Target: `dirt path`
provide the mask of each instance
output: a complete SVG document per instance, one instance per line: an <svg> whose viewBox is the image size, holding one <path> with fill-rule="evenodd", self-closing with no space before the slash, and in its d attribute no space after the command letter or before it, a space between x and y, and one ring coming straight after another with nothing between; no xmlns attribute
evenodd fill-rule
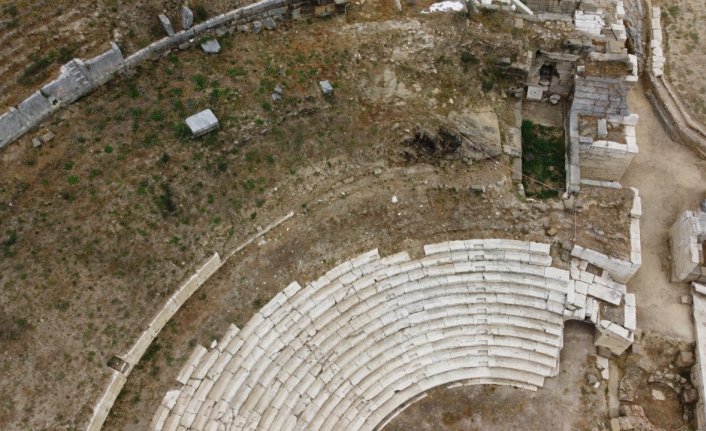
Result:
<svg viewBox="0 0 706 431"><path fill-rule="evenodd" d="M700 200L706 197L706 162L700 159L688 148L672 141L665 132L641 88L636 88L630 95L628 100L631 111L640 115L637 131L639 151L621 182L625 187L637 187L642 197L641 239L642 247L642 265L640 269L628 284L629 290L637 294L638 308L637 312L638 326L646 331L654 331L663 335L690 340L694 338L690 307L681 304L680 297L688 293L688 285L684 283L675 284L670 282L670 266L667 240L669 228L683 210L696 208Z"/></svg>

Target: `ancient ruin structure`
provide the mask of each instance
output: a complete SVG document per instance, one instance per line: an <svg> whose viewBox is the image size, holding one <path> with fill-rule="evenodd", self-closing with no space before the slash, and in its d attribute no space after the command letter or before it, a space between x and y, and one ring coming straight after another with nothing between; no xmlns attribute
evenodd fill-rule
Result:
<svg viewBox="0 0 706 431"><path fill-rule="evenodd" d="M702 201L700 208L695 211L685 210L669 230L672 256L672 280L677 281L690 281L706 282L706 265L704 259L704 252L706 245L706 201Z"/></svg>
<svg viewBox="0 0 706 431"><path fill-rule="evenodd" d="M575 259L569 272L551 266L550 244L505 240L471 240L425 245L425 257L414 260L405 252L382 258L375 249L337 266L304 287L294 281L262 308L241 331L234 325L211 350L198 346L178 375L179 389L167 393L152 422L152 430L173 430L183 427L202 431L224 427L239 429L377 429L429 389L453 383L509 385L531 390L544 386L544 378L557 375L564 320L573 319L592 322L597 328L596 344L620 355L632 343L635 326L635 298L603 272L598 276L588 271L588 262ZM622 320L610 321L604 313L605 306L622 308Z"/></svg>
<svg viewBox="0 0 706 431"><path fill-rule="evenodd" d="M331 269L329 261L315 263L327 272L309 283L281 285L277 294L257 303L258 311L240 328L234 324L210 346L197 345L180 369L173 387L165 393L150 422L150 430L380 430L411 405L435 389L460 385L503 385L537 392L560 371L566 321L583 322L593 330L598 367L607 375L609 359L631 352L639 356L638 298L627 285L642 265L640 222L643 204L638 189L626 186L623 194L609 205L599 197L589 202L579 202L586 190L600 190L598 193L623 193L623 177L639 151L636 131L639 117L628 105L628 94L636 87L643 61L631 47L624 3L619 0L474 0L449 10L469 14L477 9L512 11L520 22L560 21L570 35L563 43L527 51L524 44L520 56L496 59L492 70L517 85L499 94L516 106L514 125L503 123L496 112L451 111L442 118L451 127L439 129L468 166L485 161L506 172L512 196L541 213L539 235L547 240L530 241L530 227L518 234L498 231L469 238L439 228L439 242L381 257L378 248L351 258L352 251ZM63 65L58 77L0 116L0 148L37 128L42 121L121 74L130 74L141 64L196 45L215 59L222 50L217 37L275 29L283 21L345 13L347 0L264 0L194 24L194 12L187 5L179 8L179 21L173 22L163 13L156 17L165 37L125 57L116 43L104 53L86 60L75 58ZM697 341L691 384L674 375L651 374L648 381L668 386L694 406L699 427L706 427L704 376L706 371L706 200L697 211L686 210L669 229L673 282L690 282ZM110 380L102 395L90 408L88 431L100 431L129 377L161 331L186 302L230 257L294 215L292 212L263 229L230 253L214 252L162 304L127 352L116 353L109 362ZM522 106L542 106L563 120L565 181L549 204L523 194ZM660 9L650 10L650 57L646 65L652 101L674 136L699 150L706 132L687 115L664 76ZM587 226L592 242L579 241L576 217L611 205L622 209L611 237L600 226ZM184 121L194 137L213 132L204 139L224 132L212 109L195 108ZM333 105L341 91L337 78L310 78L317 97ZM262 110L269 112L291 89L278 83L262 85ZM629 406L620 421L612 411L613 431L648 422L640 406ZM573 214L573 236L557 238L552 210ZM418 140L433 154L438 137L406 130L406 142ZM483 184L462 192L483 195L484 201L503 197L502 193L487 193ZM385 80L396 92L411 92L395 79ZM526 217L510 203L502 209L514 214L515 221ZM495 191L501 190L506 178L494 177ZM384 197L392 206L400 203L397 195ZM623 248L605 246L607 241L622 241ZM236 158L237 145L222 151ZM480 60L464 51L468 63ZM260 187L251 179L242 188Z"/></svg>

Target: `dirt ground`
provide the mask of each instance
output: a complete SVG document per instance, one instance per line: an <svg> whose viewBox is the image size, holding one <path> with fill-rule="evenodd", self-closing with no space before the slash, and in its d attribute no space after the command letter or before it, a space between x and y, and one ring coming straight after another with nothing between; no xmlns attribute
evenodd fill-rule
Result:
<svg viewBox="0 0 706 431"><path fill-rule="evenodd" d="M681 304L681 296L689 294L689 286L685 283L670 283L671 266L667 241L669 228L683 210L696 208L701 200L706 198L706 161L700 159L688 148L672 141L665 132L641 89L636 86L628 100L631 111L641 115L637 127L638 153L632 162L621 182L625 186L637 187L640 191L643 213L641 220L642 266L628 284L629 290L637 294L637 325L644 331L651 331L668 336L694 341L691 306Z"/></svg>
<svg viewBox="0 0 706 431"><path fill-rule="evenodd" d="M427 397L404 410L383 429L387 431L402 431L406 430L425 431L514 431L519 429L531 431L554 430L558 431L589 430L595 427L606 428L608 415L606 381L597 389L586 383L586 374L590 372L598 375L591 355L596 353L592 343L594 330L590 326L575 322L568 322L564 330L564 347L561 353L559 374L555 377L546 379L544 387L535 392L501 386L467 386L431 391Z"/></svg>
<svg viewBox="0 0 706 431"><path fill-rule="evenodd" d="M653 6L660 6L662 10L663 46L667 60L665 72L669 79L673 83L689 110L702 124L706 124L706 83L701 72L706 63L706 53L703 48L703 44L706 39L706 12L701 1L687 0L652 0Z"/></svg>

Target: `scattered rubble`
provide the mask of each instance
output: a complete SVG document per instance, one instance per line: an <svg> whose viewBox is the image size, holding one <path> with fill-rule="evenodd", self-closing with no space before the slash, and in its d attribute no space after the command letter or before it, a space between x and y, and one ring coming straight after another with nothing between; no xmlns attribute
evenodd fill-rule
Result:
<svg viewBox="0 0 706 431"><path fill-rule="evenodd" d="M204 41L201 45L201 46L204 52L211 54L216 54L220 52L221 48L220 43L215 39L210 39L206 41Z"/></svg>
<svg viewBox="0 0 706 431"><path fill-rule="evenodd" d="M174 36L175 33L173 28L171 22L167 16L163 14L159 14L158 17L160 23L166 34L170 37Z"/></svg>
<svg viewBox="0 0 706 431"><path fill-rule="evenodd" d="M186 6L182 6L181 10L180 10L182 29L186 30L190 29L193 24L193 21L194 15L192 10Z"/></svg>
<svg viewBox="0 0 706 431"><path fill-rule="evenodd" d="M327 80L323 80L325 81L320 81L319 84L324 95L329 95L333 93L333 87L329 81Z"/></svg>

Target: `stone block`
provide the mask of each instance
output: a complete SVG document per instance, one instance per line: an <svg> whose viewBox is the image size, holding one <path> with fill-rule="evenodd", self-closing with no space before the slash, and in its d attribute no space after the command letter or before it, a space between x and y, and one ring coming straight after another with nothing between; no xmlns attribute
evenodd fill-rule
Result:
<svg viewBox="0 0 706 431"><path fill-rule="evenodd" d="M681 351L678 356L677 358L676 365L679 367L690 367L694 365L695 361L693 352L689 351Z"/></svg>
<svg viewBox="0 0 706 431"><path fill-rule="evenodd" d="M263 26L268 30L273 30L275 29L277 25L274 19L270 17L268 17L263 20Z"/></svg>
<svg viewBox="0 0 706 431"><path fill-rule="evenodd" d="M114 77L116 73L123 69L125 61L122 53L117 44L111 41L111 49L85 62L86 67L91 80L97 85L101 85L107 82Z"/></svg>
<svg viewBox="0 0 706 431"><path fill-rule="evenodd" d="M200 136L218 128L219 124L218 120L215 115L209 108L192 116L188 117L185 121L194 136Z"/></svg>
<svg viewBox="0 0 706 431"><path fill-rule="evenodd" d="M27 123L32 123L41 121L44 118L54 109L48 98L43 95L40 91L36 91L34 94L23 101L18 106L19 112L27 119Z"/></svg>
<svg viewBox="0 0 706 431"><path fill-rule="evenodd" d="M325 81L320 81L319 84L324 95L329 95L333 93L333 87L329 81L327 80L323 80Z"/></svg>
<svg viewBox="0 0 706 431"><path fill-rule="evenodd" d="M16 108L9 108L11 109L0 117L0 148L23 134L27 128L27 120Z"/></svg>
<svg viewBox="0 0 706 431"><path fill-rule="evenodd" d="M204 52L211 54L216 54L220 52L221 48L220 44L219 44L218 40L214 39L210 39L201 43L201 48L202 48Z"/></svg>
<svg viewBox="0 0 706 431"><path fill-rule="evenodd" d="M529 85L527 89L527 99L533 101L541 101L544 91L544 87L540 86L533 86Z"/></svg>
<svg viewBox="0 0 706 431"><path fill-rule="evenodd" d="M169 19L166 15L162 14L158 14L158 19L167 36L172 37L175 33L173 29L172 25Z"/></svg>
<svg viewBox="0 0 706 431"><path fill-rule="evenodd" d="M186 6L182 6L181 11L180 9L181 20L182 30L186 30L190 29L193 24L193 20L194 16L192 10Z"/></svg>
<svg viewBox="0 0 706 431"><path fill-rule="evenodd" d="M598 120L597 125L597 132L599 137L604 139L608 136L607 123L606 118L602 118Z"/></svg>

